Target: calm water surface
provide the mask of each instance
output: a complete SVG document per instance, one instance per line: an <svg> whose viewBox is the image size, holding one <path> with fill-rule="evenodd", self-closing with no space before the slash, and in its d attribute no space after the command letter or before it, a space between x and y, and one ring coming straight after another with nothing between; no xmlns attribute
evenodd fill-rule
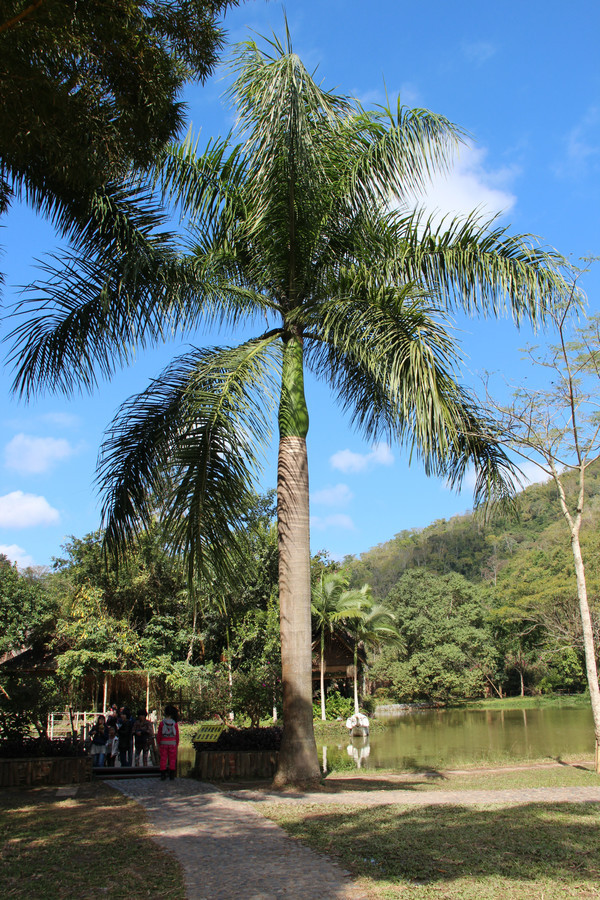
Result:
<svg viewBox="0 0 600 900"><path fill-rule="evenodd" d="M356 766L372 769L438 768L482 763L588 754L593 757L594 736L591 710L586 708L542 708L513 710L423 710L387 719L388 725L382 730L375 730L367 740L356 738L321 746L322 760L330 766Z"/></svg>

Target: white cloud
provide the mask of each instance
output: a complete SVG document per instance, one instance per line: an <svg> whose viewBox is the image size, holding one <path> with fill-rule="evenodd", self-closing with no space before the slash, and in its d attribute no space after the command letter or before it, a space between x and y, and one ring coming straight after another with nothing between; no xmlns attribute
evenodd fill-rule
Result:
<svg viewBox="0 0 600 900"><path fill-rule="evenodd" d="M517 485L518 489L524 489L532 484L545 482L549 479L550 475L534 462L526 460L520 460L516 462L521 472L519 478L522 488Z"/></svg>
<svg viewBox="0 0 600 900"><path fill-rule="evenodd" d="M0 544L0 553L6 556L11 562L16 563L19 568L22 569L35 565L34 559L22 548L16 544L6 545Z"/></svg>
<svg viewBox="0 0 600 900"><path fill-rule="evenodd" d="M81 420L79 416L70 413L58 412L50 413L46 413L41 416L41 420L44 422L66 428L75 428L81 426Z"/></svg>
<svg viewBox="0 0 600 900"><path fill-rule="evenodd" d="M586 112L579 122L569 131L565 138L565 158L554 167L557 175L571 177L583 176L598 168L600 163L600 107L592 106Z"/></svg>
<svg viewBox="0 0 600 900"><path fill-rule="evenodd" d="M332 467L346 473L351 472L361 472L376 465L384 465L389 466L394 463L394 457L388 445L381 443L373 445L373 450L367 454L361 454L345 449L332 455L330 462Z"/></svg>
<svg viewBox="0 0 600 900"><path fill-rule="evenodd" d="M39 438L20 433L13 438L5 447L5 462L7 467L22 473L39 474L47 471L58 462L67 459L73 455L76 451L66 439L49 438Z"/></svg>
<svg viewBox="0 0 600 900"><path fill-rule="evenodd" d="M329 515L325 517L311 516L310 521L311 529L320 531L332 528L339 528L347 530L355 530L354 523L350 516L341 513Z"/></svg>
<svg viewBox="0 0 600 900"><path fill-rule="evenodd" d="M346 506L354 496L347 485L341 483L334 486L329 486L311 494L311 503L320 504L330 506Z"/></svg>
<svg viewBox="0 0 600 900"><path fill-rule="evenodd" d="M516 203L516 197L510 189L520 170L516 166L491 169L485 167L486 149L467 144L459 148L455 156L453 165L448 173L439 173L434 175L425 191L410 202L409 207L422 208L438 222L445 216L466 215L476 210L485 218L510 211Z"/></svg>
<svg viewBox="0 0 600 900"><path fill-rule="evenodd" d="M496 51L496 47L489 41L480 41L468 42L466 41L461 44L461 51L468 61L480 66L495 55Z"/></svg>
<svg viewBox="0 0 600 900"><path fill-rule="evenodd" d="M21 491L15 491L0 497L0 527L9 528L24 528L42 525L51 525L57 523L60 518L59 512L51 506L44 497L31 494L26 494Z"/></svg>
<svg viewBox="0 0 600 900"><path fill-rule="evenodd" d="M384 443L378 443L373 446L372 452L370 455L370 460L373 464L389 466L394 463L394 457L389 446Z"/></svg>

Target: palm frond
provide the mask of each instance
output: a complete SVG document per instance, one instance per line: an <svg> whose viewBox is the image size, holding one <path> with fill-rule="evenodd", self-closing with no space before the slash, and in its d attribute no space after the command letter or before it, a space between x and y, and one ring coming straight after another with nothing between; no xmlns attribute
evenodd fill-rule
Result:
<svg viewBox="0 0 600 900"><path fill-rule="evenodd" d="M270 436L268 410L276 404L280 346L274 337L247 342L239 347L195 350L177 360L141 394L130 398L119 410L100 452L98 483L104 498L105 548L118 559L135 536L158 513L174 548L186 557L191 573L211 568L226 571L236 546L235 533L247 504L248 494L257 472L258 458Z"/></svg>
<svg viewBox="0 0 600 900"><path fill-rule="evenodd" d="M565 301L571 285L566 278L569 263L555 250L540 248L538 239L531 235L510 235L507 228L495 226L495 220L486 220L476 212L466 217L446 218L436 225L433 218L418 210L408 216L397 212L388 218L389 229L383 231L387 275L395 280L420 282L435 289L449 309L461 309L470 314L500 315L509 310L517 324L526 318L534 324L543 322L547 312Z"/></svg>
<svg viewBox="0 0 600 900"><path fill-rule="evenodd" d="M476 468L475 503L506 501L514 494L514 466L496 441L493 423L484 416L472 395L458 384L456 374L458 360L455 343L443 326L443 316L411 285L398 290L378 283L370 271L349 272L353 295L364 293L360 300L337 299L320 305L313 315L319 320L312 331L307 323L306 362L315 374L330 384L355 427L371 440L385 439L407 445L424 464L428 474L447 476L452 486L459 486L470 464Z"/></svg>
<svg viewBox="0 0 600 900"><path fill-rule="evenodd" d="M197 151L197 142L189 135L183 144L167 148L159 158L155 170L155 182L161 189L163 198L175 203L179 209L182 220L187 219L200 233L207 230L212 233L218 225L220 237L226 234L229 223L233 217L244 219L244 205L241 187L246 179L248 162L242 153L240 146L232 146L230 138L210 140L206 148L200 156Z"/></svg>
<svg viewBox="0 0 600 900"><path fill-rule="evenodd" d="M374 111L364 111L358 103L355 112L344 123L340 152L339 171L341 175L339 188L340 196L347 196L355 206L359 203L364 207L387 206L392 196L401 201L421 191L435 173L448 171L454 150L464 139L465 132L446 118L425 109L410 109L401 105L399 97L396 113L388 105Z"/></svg>

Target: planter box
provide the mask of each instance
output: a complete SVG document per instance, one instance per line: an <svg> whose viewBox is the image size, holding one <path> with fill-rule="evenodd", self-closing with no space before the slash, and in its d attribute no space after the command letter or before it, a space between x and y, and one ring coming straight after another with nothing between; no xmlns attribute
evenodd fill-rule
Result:
<svg viewBox="0 0 600 900"><path fill-rule="evenodd" d="M231 778L247 777L252 778L272 778L276 771L279 755L279 751L243 751L221 750L203 750L197 749L194 768L191 774L202 780L223 780Z"/></svg>
<svg viewBox="0 0 600 900"><path fill-rule="evenodd" d="M30 786L68 784L87 782L92 780L92 757L31 757L29 758L6 759L0 758L0 787Z"/></svg>

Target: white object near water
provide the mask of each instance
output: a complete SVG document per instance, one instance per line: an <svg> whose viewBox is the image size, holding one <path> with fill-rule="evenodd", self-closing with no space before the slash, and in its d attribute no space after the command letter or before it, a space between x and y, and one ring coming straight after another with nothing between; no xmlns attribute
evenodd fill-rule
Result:
<svg viewBox="0 0 600 900"><path fill-rule="evenodd" d="M346 719L346 726L352 736L369 736L369 720L367 716L361 713L357 713Z"/></svg>

